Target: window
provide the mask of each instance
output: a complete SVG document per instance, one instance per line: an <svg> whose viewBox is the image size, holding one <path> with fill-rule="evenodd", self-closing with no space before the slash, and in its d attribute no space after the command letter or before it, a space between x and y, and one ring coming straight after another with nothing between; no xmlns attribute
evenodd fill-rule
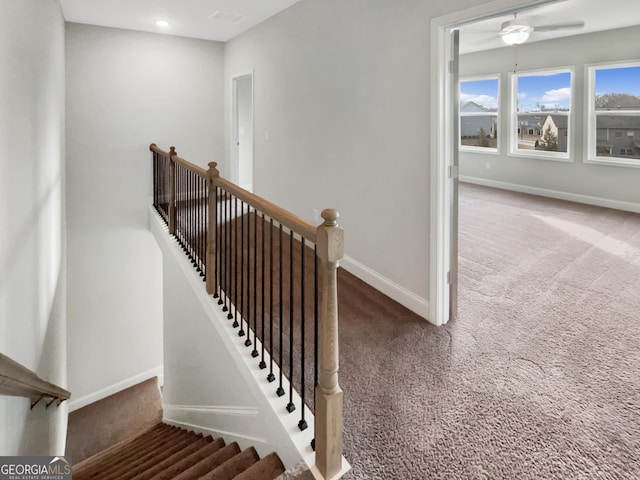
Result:
<svg viewBox="0 0 640 480"><path fill-rule="evenodd" d="M587 149L587 162L627 166L640 166L640 141L636 140L640 135L640 61L621 64L591 65L587 67L588 90Z"/></svg>
<svg viewBox="0 0 640 480"><path fill-rule="evenodd" d="M460 116L459 131L460 138L459 143L461 150L498 153L498 124L499 102L499 76L486 77L461 80L459 92L460 98L459 112Z"/></svg>
<svg viewBox="0 0 640 480"><path fill-rule="evenodd" d="M510 153L516 155L523 155L565 161L569 160L571 132L572 71L568 69L560 70L519 73L512 75L512 115L510 141Z"/></svg>

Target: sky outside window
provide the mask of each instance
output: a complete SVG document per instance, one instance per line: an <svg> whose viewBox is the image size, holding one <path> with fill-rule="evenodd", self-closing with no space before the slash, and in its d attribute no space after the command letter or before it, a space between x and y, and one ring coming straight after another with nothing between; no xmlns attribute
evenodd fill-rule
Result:
<svg viewBox="0 0 640 480"><path fill-rule="evenodd" d="M525 75L518 76L517 81L518 106L520 112L535 112L549 110L562 110L566 111L570 109L571 101L571 72L559 72L561 73Z"/></svg>
<svg viewBox="0 0 640 480"><path fill-rule="evenodd" d="M466 81L460 81L460 101L461 105L466 102L471 101L489 110L497 110L498 106L498 78L490 79Z"/></svg>

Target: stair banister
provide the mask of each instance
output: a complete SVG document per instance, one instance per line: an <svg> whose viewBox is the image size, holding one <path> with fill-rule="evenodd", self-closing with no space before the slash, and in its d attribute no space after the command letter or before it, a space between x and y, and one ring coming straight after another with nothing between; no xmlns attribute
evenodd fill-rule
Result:
<svg viewBox="0 0 640 480"><path fill-rule="evenodd" d="M217 236L213 234L226 219L224 211L219 211L219 192L224 192L225 198L236 198L236 215L238 199L257 212L261 212L263 221L268 216L272 229L275 222L286 229L293 235L300 235L304 250L304 239L314 244L322 280L318 288L319 306L317 318L318 342L317 383L315 387L315 437L316 467L325 479L335 478L342 470L343 393L338 381L339 358L338 331L337 267L344 254L344 232L337 222L339 215L337 210L327 209L322 212L323 223L317 227L286 210L250 192L221 177L216 162L210 162L206 170L179 157L173 146L168 153L151 144L150 151L168 163L169 177L167 182L158 184L168 190L168 206L165 219L168 225L170 234L176 234L176 204L184 199L177 197L178 181L176 169L183 167L206 182L207 232L204 253L206 269L205 279L207 292L215 296L220 295L219 304L223 304L221 286L214 270L218 267L216 260L222 253L216 250L221 247L216 242ZM162 205L156 205L157 209L162 213ZM228 318L233 318L230 309ZM247 331L251 326L247 320ZM235 314L239 314L236 305Z"/></svg>

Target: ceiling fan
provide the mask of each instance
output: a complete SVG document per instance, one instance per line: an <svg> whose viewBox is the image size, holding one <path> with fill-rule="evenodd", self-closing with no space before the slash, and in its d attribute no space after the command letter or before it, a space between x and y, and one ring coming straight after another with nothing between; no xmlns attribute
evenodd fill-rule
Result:
<svg viewBox="0 0 640 480"><path fill-rule="evenodd" d="M583 28L585 23L582 21L561 24L541 25L533 26L526 20L517 18L517 14L514 14L514 19L502 23L499 33L503 41L508 45L518 45L524 43L529 37L532 32L547 32L566 29L576 29Z"/></svg>

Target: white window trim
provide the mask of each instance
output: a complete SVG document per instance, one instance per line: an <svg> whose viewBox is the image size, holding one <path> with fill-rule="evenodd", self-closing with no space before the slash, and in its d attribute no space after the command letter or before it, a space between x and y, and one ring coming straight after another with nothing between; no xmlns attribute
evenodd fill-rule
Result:
<svg viewBox="0 0 640 480"><path fill-rule="evenodd" d="M500 135L500 131L501 93L501 74L494 74L459 78L458 83L458 90L460 90L460 84L464 82L488 80L498 80L497 91L497 95L498 103L497 112L475 112L467 114L463 114L459 109L459 119L460 123L463 116L495 116L498 129L498 135ZM500 155L500 136L498 139L497 148L461 145L461 134L458 140L458 147L460 152L478 153L492 155Z"/></svg>
<svg viewBox="0 0 640 480"><path fill-rule="evenodd" d="M606 157L595 155L597 138L596 125L596 116L593 99L595 98L595 70L602 69L628 67L640 66L640 60L631 60L629 61L623 61L592 63L585 65L585 78L587 95L585 99L586 103L585 110L586 113L584 121L584 146L586 154L584 160L585 164L604 165L631 168L640 168L640 159L630 159L618 156ZM636 116L640 114L640 110L617 112L614 115L625 116ZM626 129L621 129L624 138L626 134Z"/></svg>
<svg viewBox="0 0 640 480"><path fill-rule="evenodd" d="M575 78L574 66L565 66L548 69L539 69L515 72L509 73L509 96L510 102L509 109L508 142L508 156L520 158L529 158L569 163L573 163L572 153L575 134L575 90L574 86ZM515 141L517 134L517 128L518 108L516 79L520 76L549 75L570 72L570 79L571 99L569 108L569 112L558 112L557 115L568 115L567 152L553 152L538 150L521 150L517 148L517 141ZM543 114L546 112L539 112Z"/></svg>

